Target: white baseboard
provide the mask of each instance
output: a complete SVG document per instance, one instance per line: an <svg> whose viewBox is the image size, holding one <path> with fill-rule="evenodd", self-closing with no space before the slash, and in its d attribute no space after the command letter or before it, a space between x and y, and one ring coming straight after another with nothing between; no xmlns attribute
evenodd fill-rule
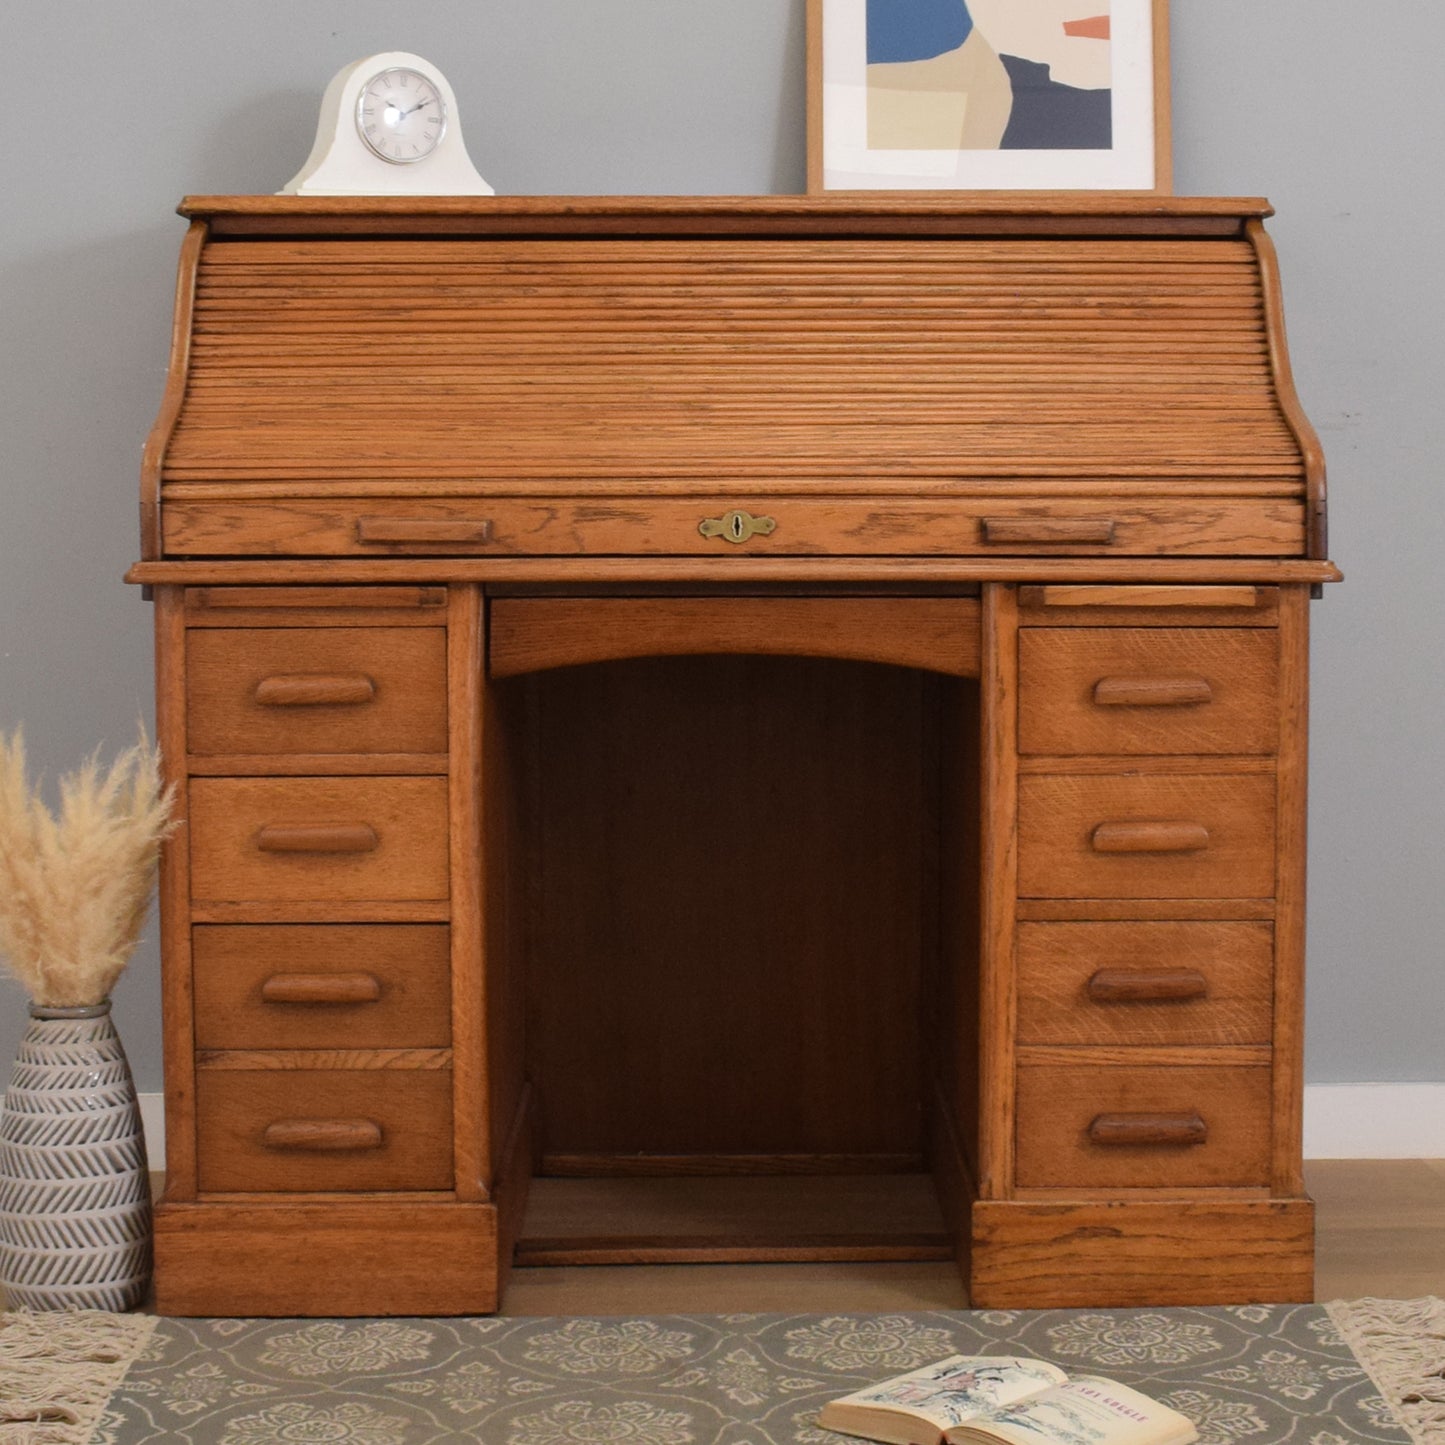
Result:
<svg viewBox="0 0 1445 1445"><path fill-rule="evenodd" d="M1304 1157L1345 1159L1445 1158L1445 1082L1330 1084L1306 1086L1304 1104ZM164 1167L164 1131L163 1096L159 1093L140 1093L140 1104L152 1169Z"/></svg>
<svg viewBox="0 0 1445 1445"><path fill-rule="evenodd" d="M154 1172L164 1171L165 1165L165 1140L164 1095L159 1092L140 1092L138 1095L143 1128L145 1135L149 1167Z"/></svg>

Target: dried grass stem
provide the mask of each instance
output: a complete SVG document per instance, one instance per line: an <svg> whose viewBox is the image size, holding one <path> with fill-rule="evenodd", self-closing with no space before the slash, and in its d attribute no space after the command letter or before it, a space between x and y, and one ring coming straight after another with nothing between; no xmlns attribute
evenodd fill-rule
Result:
<svg viewBox="0 0 1445 1445"><path fill-rule="evenodd" d="M60 808L53 814L29 779L22 733L18 730L8 738L0 735L0 953L36 1003L53 1007L89 1006L104 1001L134 952L150 899L161 843L171 828L172 790L160 787L159 756L142 731L140 742L102 769L98 753L59 781Z"/></svg>

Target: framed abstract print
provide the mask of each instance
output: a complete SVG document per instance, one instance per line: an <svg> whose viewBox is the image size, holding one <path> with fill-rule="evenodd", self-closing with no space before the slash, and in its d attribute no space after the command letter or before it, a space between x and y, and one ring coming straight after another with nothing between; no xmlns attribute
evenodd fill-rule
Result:
<svg viewBox="0 0 1445 1445"><path fill-rule="evenodd" d="M808 0L808 188L811 193L835 190L1127 190L1166 193L1170 187L1167 0Z"/></svg>

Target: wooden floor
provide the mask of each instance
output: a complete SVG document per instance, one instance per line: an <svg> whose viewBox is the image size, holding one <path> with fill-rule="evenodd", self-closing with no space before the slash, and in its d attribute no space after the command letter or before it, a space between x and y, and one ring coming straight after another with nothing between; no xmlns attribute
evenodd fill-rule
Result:
<svg viewBox="0 0 1445 1445"><path fill-rule="evenodd" d="M921 1262L902 1264L649 1265L518 1268L513 1274L502 1313L514 1315L873 1311L959 1309L968 1304L951 1263ZM1316 1161L1306 1166L1307 1185L1317 1204L1316 1299L1445 1295L1445 1161ZM537 1233L559 1229L565 1212L579 1207L578 1195L562 1201L541 1190Z"/></svg>

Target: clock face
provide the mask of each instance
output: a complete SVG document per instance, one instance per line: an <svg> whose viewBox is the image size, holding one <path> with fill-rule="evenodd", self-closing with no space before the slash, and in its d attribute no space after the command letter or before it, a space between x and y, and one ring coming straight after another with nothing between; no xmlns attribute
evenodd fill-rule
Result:
<svg viewBox="0 0 1445 1445"><path fill-rule="evenodd" d="M425 76L413 69L397 67L379 72L363 85L358 99L356 121L361 138L377 156L390 163L405 164L423 160L434 152L444 135L446 124L445 104L436 86Z"/></svg>

